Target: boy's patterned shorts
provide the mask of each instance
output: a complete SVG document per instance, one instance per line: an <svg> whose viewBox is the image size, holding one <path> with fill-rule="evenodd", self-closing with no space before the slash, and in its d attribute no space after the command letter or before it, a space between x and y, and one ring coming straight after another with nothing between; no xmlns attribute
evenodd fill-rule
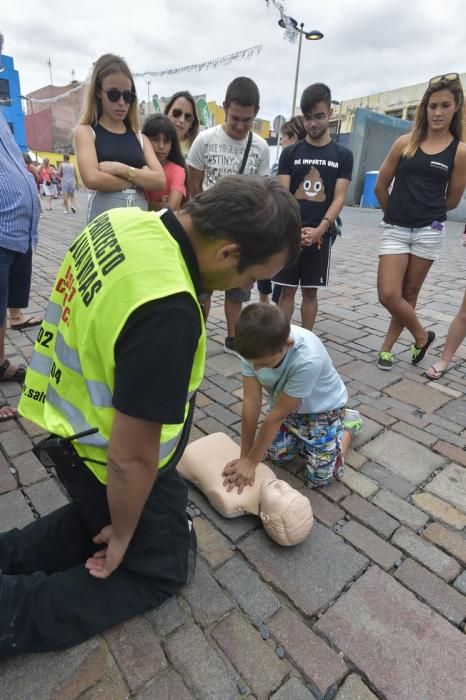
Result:
<svg viewBox="0 0 466 700"><path fill-rule="evenodd" d="M316 414L312 413L291 413L283 423L267 453L267 458L280 466L293 459L296 455L301 454L306 460L305 470L306 476L309 486L317 487L329 485L334 479L342 476L344 468L344 463L341 446L344 429L343 423L345 412L345 407L328 412Z"/></svg>

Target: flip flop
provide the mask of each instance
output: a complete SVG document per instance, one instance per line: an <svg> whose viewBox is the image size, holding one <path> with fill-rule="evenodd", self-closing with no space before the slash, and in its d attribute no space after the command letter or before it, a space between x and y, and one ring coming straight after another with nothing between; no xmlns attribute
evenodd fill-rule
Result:
<svg viewBox="0 0 466 700"><path fill-rule="evenodd" d="M23 383L26 373L26 367L23 365L18 365L13 375L6 377L5 375L7 371L11 364L7 358L1 366L0 364L0 382L12 381L16 381L20 383Z"/></svg>
<svg viewBox="0 0 466 700"><path fill-rule="evenodd" d="M434 366L436 365L432 365L423 373L427 378L433 381L440 379L448 370L448 367L443 370L439 370Z"/></svg>
<svg viewBox="0 0 466 700"><path fill-rule="evenodd" d="M15 413L8 415L2 415L0 412L0 422L6 422L6 421L15 419L19 416L17 415L19 414ZM8 403L4 402L0 402L0 410L6 407L7 407L14 409Z"/></svg>
<svg viewBox="0 0 466 700"><path fill-rule="evenodd" d="M41 325L43 319L39 319L32 317L27 317L26 320L15 323L10 319L10 330L15 330L19 331Z"/></svg>

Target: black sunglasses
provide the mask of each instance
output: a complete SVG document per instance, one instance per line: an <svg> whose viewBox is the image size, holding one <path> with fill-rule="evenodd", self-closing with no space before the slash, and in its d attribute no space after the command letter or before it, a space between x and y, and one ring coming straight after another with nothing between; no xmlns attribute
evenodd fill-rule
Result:
<svg viewBox="0 0 466 700"><path fill-rule="evenodd" d="M174 108L176 109L172 109L171 113L173 117L177 119L183 116L187 122L191 124L194 120L194 115L191 113L183 113L182 109Z"/></svg>
<svg viewBox="0 0 466 700"><path fill-rule="evenodd" d="M429 86L435 85L442 82L443 81L453 82L457 80L459 80L459 74L457 73L449 73L447 74L435 76L429 80Z"/></svg>
<svg viewBox="0 0 466 700"><path fill-rule="evenodd" d="M132 91L128 90L121 91L116 89L111 89L107 90L101 89L107 96L110 101L115 103L119 101L120 98L123 98L124 102L129 105L133 103L136 96Z"/></svg>

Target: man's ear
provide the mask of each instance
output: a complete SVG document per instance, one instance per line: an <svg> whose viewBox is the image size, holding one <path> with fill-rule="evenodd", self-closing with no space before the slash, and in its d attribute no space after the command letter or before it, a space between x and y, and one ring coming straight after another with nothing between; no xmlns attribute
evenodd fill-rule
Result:
<svg viewBox="0 0 466 700"><path fill-rule="evenodd" d="M238 244L230 242L225 242L224 244L219 246L217 250L216 255L217 259L222 262L228 262L232 261L236 264L240 256L240 247Z"/></svg>

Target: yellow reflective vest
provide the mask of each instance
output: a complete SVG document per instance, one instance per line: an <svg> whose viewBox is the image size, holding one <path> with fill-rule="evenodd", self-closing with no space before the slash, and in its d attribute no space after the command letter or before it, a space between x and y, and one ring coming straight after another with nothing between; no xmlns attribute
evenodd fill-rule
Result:
<svg viewBox="0 0 466 700"><path fill-rule="evenodd" d="M185 413L186 420L189 399L201 384L204 371L206 343L205 327L193 282L179 246L162 222L159 215L136 208L113 209L99 216L89 224L71 246L60 268L37 339L27 372L19 406L20 414L41 426L46 431L65 438L93 427L98 428L97 433L79 439L72 444L101 483L107 482L107 449L115 412L112 403L115 369L115 344L130 315L145 303L183 292L191 294L199 310L202 331L198 342L190 378ZM166 464L176 449L183 427L184 423L162 425L159 468ZM167 352L176 338L166 338Z"/></svg>

